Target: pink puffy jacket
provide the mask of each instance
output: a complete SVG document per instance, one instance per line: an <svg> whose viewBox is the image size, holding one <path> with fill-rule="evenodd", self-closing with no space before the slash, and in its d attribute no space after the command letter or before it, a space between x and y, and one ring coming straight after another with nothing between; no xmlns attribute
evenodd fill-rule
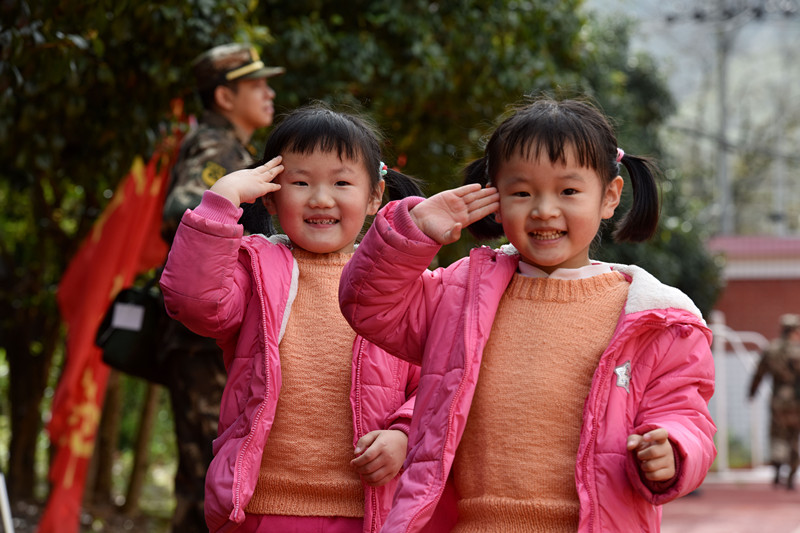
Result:
<svg viewBox="0 0 800 533"><path fill-rule="evenodd" d="M242 211L220 196L207 191L199 207L184 214L161 279L168 313L199 334L215 338L223 350L228 377L222 401L217 439L212 444L215 456L206 476L205 514L209 529L214 532L234 530L245 518L244 510L252 496L259 472L262 452L272 426L281 385L279 345L297 287L297 266L288 247L258 235L243 237L243 228L236 223ZM351 402L354 425L354 442L369 431L388 428L403 429L412 413L420 369L387 354L358 336L353 345ZM365 487L365 532L377 533L387 514L396 484L396 480L379 488Z"/></svg>
<svg viewBox="0 0 800 533"><path fill-rule="evenodd" d="M711 334L691 300L677 289L663 285L645 271L633 266L611 265L631 280L627 302L614 334L597 367L585 405L574 479L580 501L580 532L633 531L659 531L661 505L699 487L717 453L712 440L715 428L707 408L714 386L714 368L710 350ZM444 269L425 270L440 247L413 224L408 212L421 198L390 203L381 211L344 272L339 290L343 313L357 332L393 354L423 366L409 441L410 449L392 509L382 532L415 532L439 512L453 513L454 492L448 478L459 441L462 436L479 373L481 358L501 296L517 268L519 256L511 246L496 251L485 247L472 250L470 256ZM636 463L625 447L628 434L643 433L657 427L667 428L676 456L677 480L664 490L641 480ZM628 366L629 381L622 380L614 370Z"/></svg>

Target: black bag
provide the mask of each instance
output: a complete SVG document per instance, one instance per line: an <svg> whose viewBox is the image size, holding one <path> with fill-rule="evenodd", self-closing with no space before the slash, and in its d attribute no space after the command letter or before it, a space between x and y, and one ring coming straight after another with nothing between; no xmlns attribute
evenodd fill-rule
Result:
<svg viewBox="0 0 800 533"><path fill-rule="evenodd" d="M163 361L162 336L168 318L158 284L160 271L143 286L126 288L119 292L109 307L97 331L95 344L103 350L102 361L118 371L156 383L165 384L166 374L163 370Z"/></svg>

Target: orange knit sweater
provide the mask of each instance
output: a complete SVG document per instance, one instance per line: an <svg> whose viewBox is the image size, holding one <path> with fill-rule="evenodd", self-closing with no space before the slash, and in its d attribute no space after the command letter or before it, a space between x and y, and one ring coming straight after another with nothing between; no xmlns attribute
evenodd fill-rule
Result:
<svg viewBox="0 0 800 533"><path fill-rule="evenodd" d="M502 298L483 357L479 377L464 434L456 454L453 470L460 499L457 533L478 532L575 532L578 526L579 502L574 482L574 471L584 404L599 358L609 343L626 299L629 285L621 274L613 272L579 280L532 278L515 275Z"/></svg>
<svg viewBox="0 0 800 533"><path fill-rule="evenodd" d="M364 515L364 492L360 478L349 463L353 456L353 418L350 404L352 349L355 334L342 316L338 301L338 285L342 270L352 254L313 254L302 251L293 251L299 270L298 293L292 305L285 333L280 345L282 383L273 425L263 453L260 474L253 496L245 510L250 513L296 516L331 516L360 517Z"/></svg>

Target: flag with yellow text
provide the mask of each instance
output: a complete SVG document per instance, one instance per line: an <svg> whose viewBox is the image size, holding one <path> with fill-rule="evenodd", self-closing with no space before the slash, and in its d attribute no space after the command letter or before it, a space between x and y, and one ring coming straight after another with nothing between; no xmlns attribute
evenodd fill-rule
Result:
<svg viewBox="0 0 800 533"><path fill-rule="evenodd" d="M79 516L89 462L92 455L110 369L102 362L100 349L94 345L96 332L106 310L120 290L131 285L137 274L161 265L166 257L167 246L160 237L161 212L170 172L180 140L180 134L176 132L162 144L146 165L140 157L136 158L129 173L121 182L108 205L70 263L59 284L57 298L62 318L67 327L66 356L53 401L48 430L53 450L49 476L52 488L38 529L38 533L77 533L79 526Z"/></svg>

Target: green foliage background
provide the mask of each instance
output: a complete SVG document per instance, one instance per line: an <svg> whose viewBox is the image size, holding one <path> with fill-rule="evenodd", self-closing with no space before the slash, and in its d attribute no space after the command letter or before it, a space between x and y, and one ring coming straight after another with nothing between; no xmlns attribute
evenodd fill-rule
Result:
<svg viewBox="0 0 800 533"><path fill-rule="evenodd" d="M315 99L368 112L387 134L387 163L426 180L429 194L460 184L460 168L482 152L482 142L499 116L526 95L548 92L558 95L586 93L618 123L620 144L627 152L655 156L665 168L663 222L655 242L639 247L613 247L607 234L598 259L641 264L664 281L684 289L706 313L711 309L720 285L718 269L702 247L703 236L692 223L693 208L675 193L681 178L664 159L658 131L675 107L662 77L650 57L633 55L628 47L630 27L623 18L606 19L581 11L581 0L456 0L447 2L370 0L347 2L261 0L115 1L39 0L0 3L0 281L0 353L6 353L9 377L0 376L0 390L10 398L11 459L0 458L22 497L33 493L25 478L34 460L28 451L42 428L25 427L25 414L41 408L54 358L63 348L63 333L55 303L56 286L70 259L136 155L147 155L163 131L172 98L183 97L188 112L198 112L188 65L196 55L214 45L236 40L255 42L267 64L286 66L286 75L270 80L277 92L276 108L284 112ZM467 237L441 251L438 264L448 264L476 244ZM131 425L125 422L123 445L130 442ZM259 147L268 131L255 139Z"/></svg>

